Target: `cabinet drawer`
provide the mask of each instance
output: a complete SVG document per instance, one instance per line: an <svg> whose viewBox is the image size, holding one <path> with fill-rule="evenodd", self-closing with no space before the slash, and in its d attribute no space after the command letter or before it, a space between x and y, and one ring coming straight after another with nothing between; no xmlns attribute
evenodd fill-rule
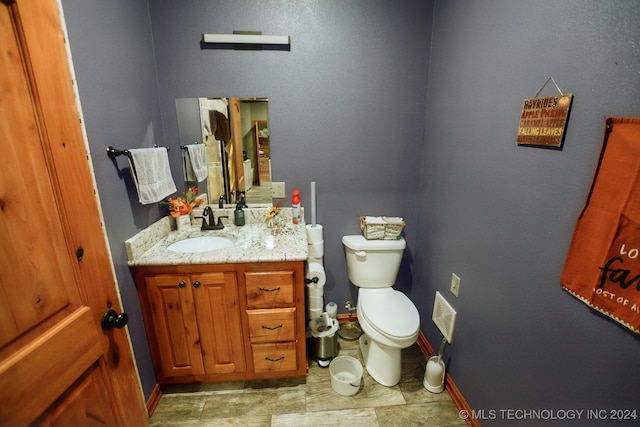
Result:
<svg viewBox="0 0 640 427"><path fill-rule="evenodd" d="M255 373L263 372L286 371L294 371L297 369L296 356L296 342L289 342L285 343L261 344L252 344L252 348L254 367Z"/></svg>
<svg viewBox="0 0 640 427"><path fill-rule="evenodd" d="M247 297L247 306L250 308L264 308L288 306L293 305L294 283L294 278L293 271L273 271L269 272L245 272L245 278Z"/></svg>
<svg viewBox="0 0 640 427"><path fill-rule="evenodd" d="M295 322L296 308L284 308L282 309L254 310L248 310L247 312L249 327L249 333L251 342L264 342L287 341L295 340Z"/></svg>

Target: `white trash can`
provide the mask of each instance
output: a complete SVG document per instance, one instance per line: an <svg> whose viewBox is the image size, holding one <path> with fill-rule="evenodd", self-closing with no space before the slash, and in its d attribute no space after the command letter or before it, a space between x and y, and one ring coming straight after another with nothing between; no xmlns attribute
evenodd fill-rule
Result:
<svg viewBox="0 0 640 427"><path fill-rule="evenodd" d="M350 356L339 356L333 359L329 367L331 378L331 384L333 389L338 393L345 396L355 395L360 389L362 385L363 371L362 364L356 359Z"/></svg>

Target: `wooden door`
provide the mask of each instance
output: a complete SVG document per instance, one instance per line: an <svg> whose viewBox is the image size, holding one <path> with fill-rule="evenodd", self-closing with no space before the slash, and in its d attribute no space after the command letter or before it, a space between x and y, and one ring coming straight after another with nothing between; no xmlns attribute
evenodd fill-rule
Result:
<svg viewBox="0 0 640 427"><path fill-rule="evenodd" d="M204 371L200 341L194 308L192 285L189 275L167 274L145 276L144 280L147 293L147 301L143 302L149 305L150 323L146 325L148 330L152 327L154 336L150 338L150 344L158 348L152 349L155 355L156 373L160 382L165 378L201 375Z"/></svg>
<svg viewBox="0 0 640 427"><path fill-rule="evenodd" d="M241 104L239 98L229 98L229 117L231 133L231 140L226 144L230 146L229 166L230 174L231 191L233 195L237 197L237 192L242 192L246 191L246 186L244 177L243 156L243 140L241 122Z"/></svg>
<svg viewBox="0 0 640 427"><path fill-rule="evenodd" d="M0 380L0 423L4 425L146 425L148 421L126 329L101 330L102 315L108 310L122 311L105 240L85 143L80 124L57 3L53 0L3 0L0 4L0 145L0 158L3 164L0 174Z"/></svg>
<svg viewBox="0 0 640 427"><path fill-rule="evenodd" d="M242 330L237 282L235 270L230 272L214 272L191 275L193 281L197 318L206 374L227 374L237 372L245 372L244 340Z"/></svg>

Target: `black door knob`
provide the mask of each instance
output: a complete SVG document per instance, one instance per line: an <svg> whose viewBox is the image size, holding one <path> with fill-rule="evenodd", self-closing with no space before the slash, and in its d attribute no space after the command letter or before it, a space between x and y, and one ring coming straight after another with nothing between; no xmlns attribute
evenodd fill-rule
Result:
<svg viewBox="0 0 640 427"><path fill-rule="evenodd" d="M113 310L108 310L103 316L101 323L102 330L109 330L114 328L123 328L127 324L128 320L128 315L124 312L119 314Z"/></svg>

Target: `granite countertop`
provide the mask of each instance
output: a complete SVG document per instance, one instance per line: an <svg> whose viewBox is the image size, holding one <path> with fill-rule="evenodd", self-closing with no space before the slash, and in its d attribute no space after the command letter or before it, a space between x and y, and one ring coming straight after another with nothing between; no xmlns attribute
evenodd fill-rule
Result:
<svg viewBox="0 0 640 427"><path fill-rule="evenodd" d="M192 221L192 226L186 230L172 230L174 221L168 215L125 241L129 266L191 265L196 264L248 263L263 262L304 261L308 256L306 229L304 222L294 225L285 212L282 222L282 227L275 230L267 228L262 216L255 215L261 220L237 227L227 220L223 230L200 231L199 220ZM233 247L209 251L192 253L171 251L166 248L173 243L184 239L202 236L215 236L232 237L237 241ZM250 219L252 215L246 215Z"/></svg>

